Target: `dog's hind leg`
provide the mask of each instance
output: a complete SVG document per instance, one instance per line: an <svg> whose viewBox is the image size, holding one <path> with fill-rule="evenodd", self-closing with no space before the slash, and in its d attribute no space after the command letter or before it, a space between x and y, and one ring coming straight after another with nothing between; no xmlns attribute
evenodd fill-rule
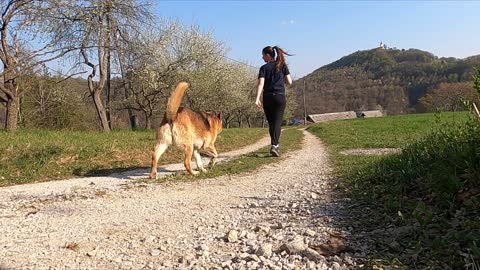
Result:
<svg viewBox="0 0 480 270"><path fill-rule="evenodd" d="M154 152L152 156L151 170L150 177L151 179L155 179L156 177L157 171L157 167L158 161L161 156L166 150L168 148L168 144L167 144L159 142L155 143Z"/></svg>
<svg viewBox="0 0 480 270"><path fill-rule="evenodd" d="M186 169L190 174L194 175L198 175L200 173L197 171L193 171L191 167L191 161L193 153L193 146L192 144L188 144L183 146L185 152L185 156L184 163Z"/></svg>
<svg viewBox="0 0 480 270"><path fill-rule="evenodd" d="M205 172L208 171L204 168L201 156L199 152L197 151L199 150L194 150L193 153L194 156L196 161L197 167L197 169L203 171L201 172Z"/></svg>
<svg viewBox="0 0 480 270"><path fill-rule="evenodd" d="M157 139L155 143L153 155L152 153L151 171L150 176L151 179L156 179L157 171L158 161L161 156L172 142L172 137L170 128L168 125L164 125L160 127L159 128L157 132Z"/></svg>

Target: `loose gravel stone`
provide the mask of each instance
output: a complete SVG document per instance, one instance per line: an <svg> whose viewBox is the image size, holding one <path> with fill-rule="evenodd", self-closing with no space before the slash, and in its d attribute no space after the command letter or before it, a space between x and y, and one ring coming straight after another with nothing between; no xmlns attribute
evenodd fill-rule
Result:
<svg viewBox="0 0 480 270"><path fill-rule="evenodd" d="M273 245L269 243L266 243L261 245L256 252L257 255L260 256L268 258L269 257L272 255L272 249Z"/></svg>
<svg viewBox="0 0 480 270"><path fill-rule="evenodd" d="M228 232L227 237L228 242L236 242L238 239L238 232L234 230L232 230Z"/></svg>
<svg viewBox="0 0 480 270"><path fill-rule="evenodd" d="M280 248L280 251L285 251L289 254L296 254L300 253L306 249L307 248L303 241L304 240L295 240L288 243L283 244Z"/></svg>

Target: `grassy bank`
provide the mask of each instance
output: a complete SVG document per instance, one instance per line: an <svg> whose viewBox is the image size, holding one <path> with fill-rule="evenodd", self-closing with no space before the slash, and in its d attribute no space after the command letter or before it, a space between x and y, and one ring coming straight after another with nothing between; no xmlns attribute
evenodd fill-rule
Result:
<svg viewBox="0 0 480 270"><path fill-rule="evenodd" d="M313 126L309 129L321 138L328 146L331 159L335 167L335 172L343 181L343 189L347 195L355 198L360 208L354 221L359 230L378 230L377 246L372 254L370 267L375 264L394 269L448 269L473 268L474 262L478 263L480 254L478 247L480 236L479 202L478 189L480 185L480 128L477 121L468 119L468 113L443 113L439 115L430 114L398 116L373 119L361 119L350 121L339 121ZM400 147L403 153L384 156L343 156L340 151L353 148L377 148L380 147Z"/></svg>
<svg viewBox="0 0 480 270"><path fill-rule="evenodd" d="M66 131L32 130L21 130L14 133L0 132L0 186L51 180L69 177L107 174L116 170L127 169L139 167L149 167L155 136L155 131L115 131L110 133L92 132ZM232 150L253 143L268 133L266 129L225 129L220 135L216 144L219 153ZM182 154L174 147L170 147L162 157L159 163L164 164L182 161Z"/></svg>
<svg viewBox="0 0 480 270"><path fill-rule="evenodd" d="M435 125L437 118L434 114L413 114L385 117L381 118L357 119L345 121L340 121L328 122L317 125L310 126L308 130L320 137L328 146L329 154L333 157L332 161L339 174L344 175L348 175L359 171L360 168L367 166L371 163L383 158L382 157L372 156L347 156L339 153L343 150L358 148L397 148L402 147L420 138L430 132ZM464 121L468 118L466 113L443 113L441 117L441 122L447 126Z"/></svg>

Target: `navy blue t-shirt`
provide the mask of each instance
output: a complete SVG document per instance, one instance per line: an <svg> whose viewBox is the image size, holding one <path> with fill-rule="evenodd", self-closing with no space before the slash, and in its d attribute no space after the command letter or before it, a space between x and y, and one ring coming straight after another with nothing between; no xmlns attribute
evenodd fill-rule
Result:
<svg viewBox="0 0 480 270"><path fill-rule="evenodd" d="M275 66L276 62L272 61L265 64L261 67L259 73L258 78L265 78L264 89L264 94L278 93L283 94L285 93L285 76L289 75L290 73L287 65L283 65L283 67L276 73Z"/></svg>

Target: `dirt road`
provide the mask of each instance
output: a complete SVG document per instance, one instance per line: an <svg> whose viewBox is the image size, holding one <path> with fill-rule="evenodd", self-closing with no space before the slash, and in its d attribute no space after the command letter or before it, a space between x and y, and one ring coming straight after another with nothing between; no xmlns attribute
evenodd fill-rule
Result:
<svg viewBox="0 0 480 270"><path fill-rule="evenodd" d="M343 230L340 225L347 214L343 202L331 194L336 181L329 176L329 167L324 147L316 137L306 132L302 149L291 153L277 163L263 167L255 172L232 176L226 176L189 183L137 183L131 179L147 176L147 171L133 171L111 177L87 178L0 188L0 269L355 269L361 267L358 259L366 255L366 247L351 242L348 230ZM253 151L269 142L262 141L242 152ZM173 167L166 170L177 170Z"/></svg>

